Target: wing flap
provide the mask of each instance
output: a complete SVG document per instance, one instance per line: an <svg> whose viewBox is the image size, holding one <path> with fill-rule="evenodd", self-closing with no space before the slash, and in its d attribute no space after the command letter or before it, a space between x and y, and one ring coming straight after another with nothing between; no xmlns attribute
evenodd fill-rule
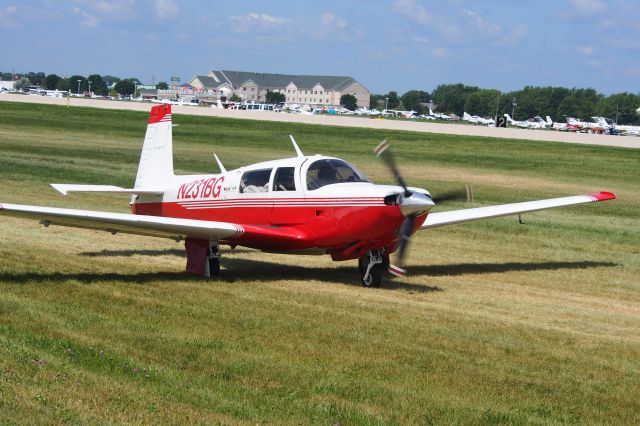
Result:
<svg viewBox="0 0 640 426"><path fill-rule="evenodd" d="M186 237L214 240L231 240L241 236L244 232L243 227L232 223L140 215L84 210L9 204L0 204L0 214L39 220L44 226L57 225L99 230L114 233L119 232L142 235L175 239L182 239Z"/></svg>
<svg viewBox="0 0 640 426"><path fill-rule="evenodd" d="M136 188L130 189L109 185L97 185L75 184L50 184L55 190L66 196L68 193L75 192L91 193L89 192L99 193L130 194L145 195L164 195L164 190Z"/></svg>
<svg viewBox="0 0 640 426"><path fill-rule="evenodd" d="M548 209L594 202L612 200L617 197L611 192L599 192L592 194L557 198L501 205L450 211L430 213L420 229L427 229L499 217L518 214L538 211Z"/></svg>

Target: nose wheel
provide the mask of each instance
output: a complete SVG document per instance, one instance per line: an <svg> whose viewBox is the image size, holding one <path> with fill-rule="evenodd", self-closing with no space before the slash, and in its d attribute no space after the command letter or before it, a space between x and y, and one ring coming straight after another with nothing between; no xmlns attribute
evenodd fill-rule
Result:
<svg viewBox="0 0 640 426"><path fill-rule="evenodd" d="M361 282L364 287L380 287L382 280L382 276L389 266L389 255L383 252L385 250L371 250L364 256L360 258L358 263L361 276Z"/></svg>

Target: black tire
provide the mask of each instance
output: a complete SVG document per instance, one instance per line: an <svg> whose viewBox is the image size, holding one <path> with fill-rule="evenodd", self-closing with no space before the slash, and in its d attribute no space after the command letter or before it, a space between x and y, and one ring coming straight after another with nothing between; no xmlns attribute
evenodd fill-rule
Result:
<svg viewBox="0 0 640 426"><path fill-rule="evenodd" d="M384 274L388 272L390 264L390 259L389 254L384 254L383 257L381 267L383 275Z"/></svg>
<svg viewBox="0 0 640 426"><path fill-rule="evenodd" d="M208 259L209 265L210 277L216 277L220 275L220 259L216 257L213 257Z"/></svg>
<svg viewBox="0 0 640 426"><path fill-rule="evenodd" d="M369 258L365 256L358 259L358 268L361 276L363 276L366 270L368 259Z"/></svg>

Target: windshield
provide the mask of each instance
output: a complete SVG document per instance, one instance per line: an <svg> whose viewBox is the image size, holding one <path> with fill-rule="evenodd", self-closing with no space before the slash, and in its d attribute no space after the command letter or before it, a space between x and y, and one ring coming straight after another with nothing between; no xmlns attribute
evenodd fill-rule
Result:
<svg viewBox="0 0 640 426"><path fill-rule="evenodd" d="M323 159L315 162L310 166L307 172L307 177L306 181L308 190L314 190L332 184L350 182L370 182L364 175L352 166L344 161L335 159Z"/></svg>

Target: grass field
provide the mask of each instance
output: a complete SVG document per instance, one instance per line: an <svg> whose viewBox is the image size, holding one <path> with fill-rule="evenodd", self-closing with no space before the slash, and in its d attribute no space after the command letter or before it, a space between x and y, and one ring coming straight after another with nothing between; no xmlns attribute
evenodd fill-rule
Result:
<svg viewBox="0 0 640 426"><path fill-rule="evenodd" d="M266 254L248 249L225 250L220 280L202 280L185 274L183 245L163 240L56 227L43 228L36 222L0 216L0 424L122 423L255 424L640 424L640 151L627 149L222 119L174 115L175 171L186 174L217 170L211 156L216 151L227 168L294 154L287 135L293 134L304 152L329 154L351 161L377 182L392 182L385 169L371 151L380 139L389 137L408 182L436 193L472 183L476 206L610 190L618 195L617 201L524 215L524 226L512 217L419 233L413 240L408 261L409 276L378 289L361 288L355 262L333 263L329 257L300 257ZM5 103L0 103L0 201L128 212L128 197L95 195L62 197L47 186L50 182L132 185L147 120L145 113Z"/></svg>

